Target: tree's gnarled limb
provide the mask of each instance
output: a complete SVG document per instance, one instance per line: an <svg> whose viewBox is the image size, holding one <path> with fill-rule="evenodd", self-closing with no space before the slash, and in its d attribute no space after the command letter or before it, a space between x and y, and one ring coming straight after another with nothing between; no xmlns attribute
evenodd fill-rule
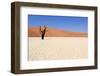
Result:
<svg viewBox="0 0 100 76"><path fill-rule="evenodd" d="M42 40L44 39L45 34L47 31L47 27L45 25L42 30L42 27L40 25L40 32Z"/></svg>

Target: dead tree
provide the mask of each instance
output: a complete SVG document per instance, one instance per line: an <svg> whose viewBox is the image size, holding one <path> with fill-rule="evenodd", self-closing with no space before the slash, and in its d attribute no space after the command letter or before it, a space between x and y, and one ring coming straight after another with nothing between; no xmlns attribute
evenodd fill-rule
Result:
<svg viewBox="0 0 100 76"><path fill-rule="evenodd" d="M47 27L45 26L42 28L40 25L40 32L42 41L43 40L45 35L47 31Z"/></svg>

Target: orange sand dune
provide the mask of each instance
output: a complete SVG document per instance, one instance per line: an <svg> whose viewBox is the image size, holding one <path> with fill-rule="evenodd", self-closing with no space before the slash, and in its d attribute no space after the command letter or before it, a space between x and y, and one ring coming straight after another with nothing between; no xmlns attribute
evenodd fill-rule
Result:
<svg viewBox="0 0 100 76"><path fill-rule="evenodd" d="M74 32L61 30L59 29L51 28L47 27L47 31L45 37L87 37L88 35L89 34L82 32L84 33L78 32ZM40 30L39 29L41 28L37 27L29 27L28 30L28 36L31 37L40 37L41 35L40 34Z"/></svg>

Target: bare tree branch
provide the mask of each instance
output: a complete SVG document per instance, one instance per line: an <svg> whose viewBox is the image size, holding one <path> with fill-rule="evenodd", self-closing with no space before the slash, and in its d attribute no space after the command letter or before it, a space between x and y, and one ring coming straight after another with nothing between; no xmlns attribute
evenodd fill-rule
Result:
<svg viewBox="0 0 100 76"><path fill-rule="evenodd" d="M46 32L47 32L47 28L44 24L43 30L40 25L40 31L41 37L43 40Z"/></svg>

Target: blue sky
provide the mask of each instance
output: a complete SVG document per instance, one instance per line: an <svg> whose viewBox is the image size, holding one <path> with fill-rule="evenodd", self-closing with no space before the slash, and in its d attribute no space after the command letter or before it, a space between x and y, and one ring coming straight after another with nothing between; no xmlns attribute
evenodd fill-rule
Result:
<svg viewBox="0 0 100 76"><path fill-rule="evenodd" d="M68 16L59 16L45 15L28 15L28 24L29 28L31 26L44 26L44 25L48 27L55 28L63 30L71 31L78 32L88 32L88 17L82 17Z"/></svg>

